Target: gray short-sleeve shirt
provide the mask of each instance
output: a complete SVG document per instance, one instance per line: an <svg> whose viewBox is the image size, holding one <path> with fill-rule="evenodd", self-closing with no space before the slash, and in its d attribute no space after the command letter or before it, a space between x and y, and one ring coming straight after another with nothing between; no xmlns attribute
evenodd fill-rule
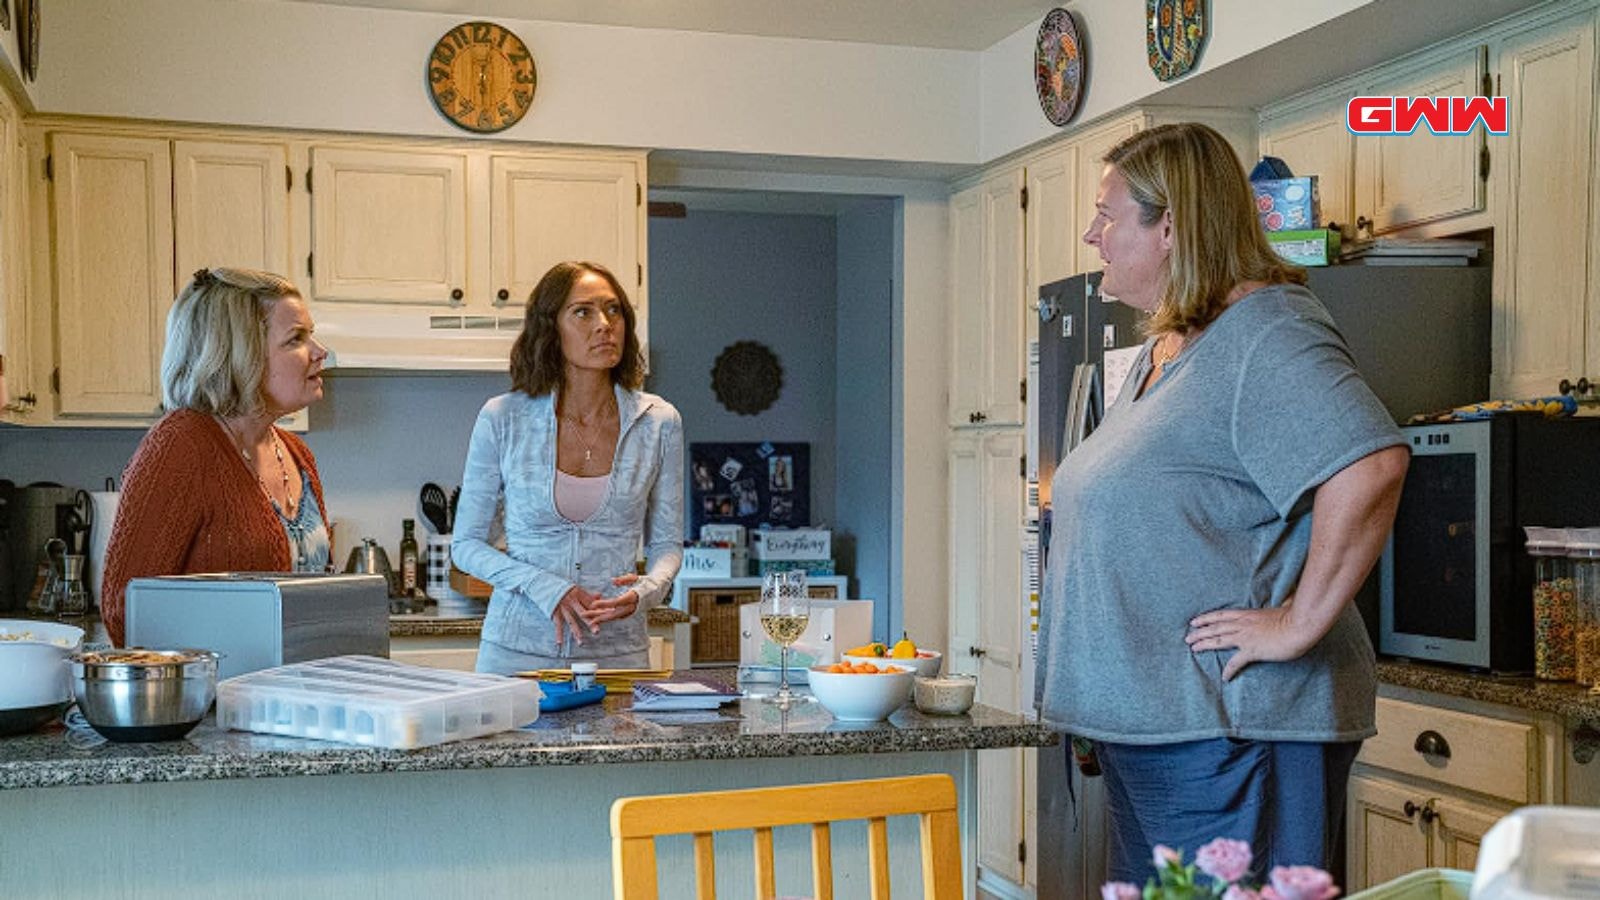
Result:
<svg viewBox="0 0 1600 900"><path fill-rule="evenodd" d="M1140 397L1135 394L1150 366L1150 343L1100 427L1060 464L1052 484L1053 529L1043 596L1036 697L1046 720L1077 735L1124 743L1161 744L1226 736L1262 740L1345 741L1372 735L1376 687L1373 651L1358 613L1352 604L1318 645L1294 662L1253 664L1225 684L1220 674L1231 651L1191 653L1184 640L1190 618L1207 610L1279 606L1295 589L1310 546L1312 494L1328 478L1369 453L1404 442L1394 422L1360 377L1342 337L1323 306L1303 287L1284 285L1260 289L1233 303Z"/></svg>

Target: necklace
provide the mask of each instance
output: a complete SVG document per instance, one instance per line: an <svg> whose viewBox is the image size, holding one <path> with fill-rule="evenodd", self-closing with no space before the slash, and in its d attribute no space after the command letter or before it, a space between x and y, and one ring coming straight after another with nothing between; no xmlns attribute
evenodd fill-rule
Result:
<svg viewBox="0 0 1600 900"><path fill-rule="evenodd" d="M218 419L234 441L245 464L255 476L259 486L273 507L284 517L291 520L295 519L289 488L290 481L280 443L275 432L269 429L269 434L282 481L284 502L282 507L272 495L250 455L242 438L225 419L219 416Z"/></svg>
<svg viewBox="0 0 1600 900"><path fill-rule="evenodd" d="M584 454L580 469L587 471L594 458L593 437L589 434L589 429L603 414L603 410L597 410L590 415L591 425L586 425L581 417L564 414L560 417L571 424L574 432L583 446Z"/></svg>
<svg viewBox="0 0 1600 900"><path fill-rule="evenodd" d="M1164 340L1162 344L1158 344L1152 351L1153 368L1162 369L1178 357L1182 352L1187 343L1186 339L1180 336L1175 339L1175 347L1173 341ZM1156 351L1161 349L1163 345L1170 348L1165 354L1158 357Z"/></svg>

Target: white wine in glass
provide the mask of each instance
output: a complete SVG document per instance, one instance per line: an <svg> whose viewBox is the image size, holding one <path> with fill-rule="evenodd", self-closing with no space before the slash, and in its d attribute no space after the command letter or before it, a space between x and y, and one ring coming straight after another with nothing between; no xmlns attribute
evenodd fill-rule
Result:
<svg viewBox="0 0 1600 900"><path fill-rule="evenodd" d="M796 696L791 692L787 677L787 658L790 646L796 642L805 631L809 622L810 600L804 572L800 571L770 572L764 576L761 598L760 618L764 630L771 639L780 646L780 684L778 692L771 699L781 705L788 705Z"/></svg>

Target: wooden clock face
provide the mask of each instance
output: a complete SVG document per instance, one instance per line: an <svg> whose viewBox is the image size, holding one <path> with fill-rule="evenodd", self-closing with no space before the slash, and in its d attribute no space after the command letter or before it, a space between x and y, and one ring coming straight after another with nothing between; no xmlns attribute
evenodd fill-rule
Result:
<svg viewBox="0 0 1600 900"><path fill-rule="evenodd" d="M427 76L433 102L443 115L458 126L478 133L491 133L506 129L521 119L531 105L536 86L536 71L531 54L523 41L510 31L494 23L478 21L464 23L450 30L436 44L428 59Z"/></svg>

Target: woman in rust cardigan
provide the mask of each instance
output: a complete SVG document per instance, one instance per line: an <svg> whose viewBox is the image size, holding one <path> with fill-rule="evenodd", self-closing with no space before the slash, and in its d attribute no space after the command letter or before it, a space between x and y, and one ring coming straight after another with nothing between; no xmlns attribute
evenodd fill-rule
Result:
<svg viewBox="0 0 1600 900"><path fill-rule="evenodd" d="M178 296L169 316L161 373L166 415L145 435L124 474L124 486L108 549L100 612L114 644L124 644L124 594L130 578L227 571L326 571L330 561L328 518L313 455L299 438L274 426L277 418L299 411L322 396L321 368L328 352L312 337L313 326L305 303L293 284L278 276L253 270L221 268L200 270Z"/></svg>

